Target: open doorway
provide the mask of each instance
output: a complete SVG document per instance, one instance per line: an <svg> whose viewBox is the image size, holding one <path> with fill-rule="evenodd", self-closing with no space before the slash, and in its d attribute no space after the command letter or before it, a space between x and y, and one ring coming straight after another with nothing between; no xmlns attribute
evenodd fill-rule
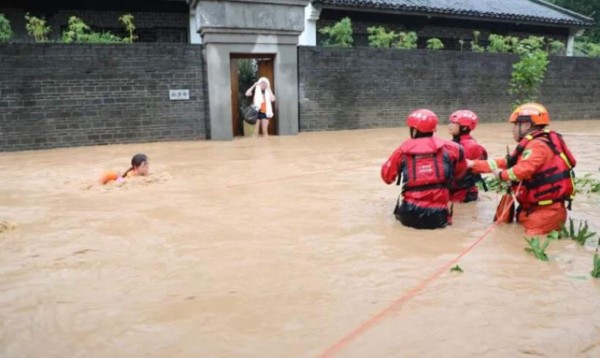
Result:
<svg viewBox="0 0 600 358"><path fill-rule="evenodd" d="M252 97L246 97L245 92L249 88L261 77L265 77L269 79L273 93L277 96L276 90L274 84L274 55L264 54L231 54L230 59L231 96L232 114L232 128L234 137L247 136L252 136L255 129L255 125L250 125L243 120L243 111L252 103ZM269 120L268 135L275 135L277 132L277 120L276 101L273 105L274 116Z"/></svg>

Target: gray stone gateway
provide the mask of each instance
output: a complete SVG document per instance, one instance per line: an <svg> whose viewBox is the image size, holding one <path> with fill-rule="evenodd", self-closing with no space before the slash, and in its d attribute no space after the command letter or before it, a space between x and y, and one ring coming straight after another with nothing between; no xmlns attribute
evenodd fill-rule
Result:
<svg viewBox="0 0 600 358"><path fill-rule="evenodd" d="M297 51L298 39L304 28L304 12L309 0L268 0L246 1L194 0L191 4L192 14L191 25L195 26L200 34L206 60L209 107L209 137L214 140L228 140L233 138L234 131L232 120L232 59L244 57L258 56L272 60L265 72L270 73L277 100L274 109L277 126L276 135L293 135L298 133L298 84Z"/></svg>

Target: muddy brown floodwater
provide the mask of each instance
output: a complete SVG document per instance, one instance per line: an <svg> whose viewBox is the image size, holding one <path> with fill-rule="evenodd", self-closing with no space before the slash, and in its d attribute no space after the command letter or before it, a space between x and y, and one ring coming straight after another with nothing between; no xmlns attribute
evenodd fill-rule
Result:
<svg viewBox="0 0 600 358"><path fill-rule="evenodd" d="M407 128L310 133L264 139L245 138L228 142L201 141L102 146L0 154L0 251L0 357L315 357L415 287L484 234L491 223L498 195L486 192L477 203L455 205L454 225L443 230L421 231L403 227L391 215L399 187L385 185L379 178L380 165L407 136ZM600 357L600 281L590 277L595 243L583 247L565 240L553 242L547 251L551 262L542 262L525 252L522 228L506 224L495 229L459 261L463 273L445 272L413 297L391 311L336 352L339 357L507 357L527 356L568 357ZM577 174L600 174L600 121L571 121L554 123L553 128L563 133L578 161ZM152 175L102 187L94 183L104 169L125 170L132 155L142 151L150 157ZM504 156L507 143L514 147L509 124L481 124L473 134L493 156ZM600 231L600 195L579 195L569 216L588 221L593 231ZM445 125L438 134L448 139Z"/></svg>

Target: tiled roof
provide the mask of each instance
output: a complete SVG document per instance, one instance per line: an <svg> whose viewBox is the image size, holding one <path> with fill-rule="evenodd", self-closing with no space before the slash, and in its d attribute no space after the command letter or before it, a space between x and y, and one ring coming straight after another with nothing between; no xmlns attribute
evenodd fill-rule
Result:
<svg viewBox="0 0 600 358"><path fill-rule="evenodd" d="M533 23L538 23L583 26L588 27L594 24L593 19L559 7L541 0L312 0L316 4L321 4L326 7L352 8L387 11L394 11L406 13L436 14L446 16L475 17L485 19L512 20Z"/></svg>

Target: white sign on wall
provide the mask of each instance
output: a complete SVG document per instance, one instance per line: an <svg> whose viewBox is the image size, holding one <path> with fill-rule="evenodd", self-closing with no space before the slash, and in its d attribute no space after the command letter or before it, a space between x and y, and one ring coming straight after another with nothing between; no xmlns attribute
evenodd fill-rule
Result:
<svg viewBox="0 0 600 358"><path fill-rule="evenodd" d="M189 90L185 89L178 89L176 90L169 90L169 99L172 100L188 100L190 99L189 94Z"/></svg>

